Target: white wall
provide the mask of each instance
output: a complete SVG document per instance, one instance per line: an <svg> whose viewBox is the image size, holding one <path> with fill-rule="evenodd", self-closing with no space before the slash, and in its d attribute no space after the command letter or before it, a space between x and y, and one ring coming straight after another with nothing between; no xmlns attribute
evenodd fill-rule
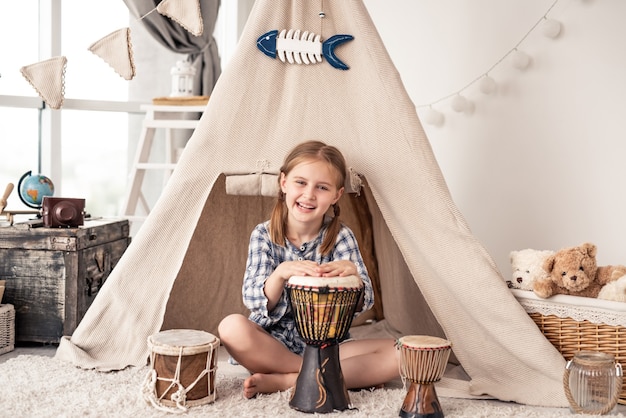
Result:
<svg viewBox="0 0 626 418"><path fill-rule="evenodd" d="M626 206L626 139L624 135L626 114L626 2L622 0L559 0L547 16L562 22L562 32L556 40L546 37L538 25L519 47L532 57L532 64L524 72L514 68L506 58L489 73L498 83L498 93L485 96L474 83L462 93L475 104L472 115L454 112L449 98L432 107L445 114L445 123L441 126L423 124L455 201L467 219L474 233L485 245L507 278L510 274L508 255L511 250L524 248L557 249L589 241L598 245L598 263L603 264L626 264L626 223L624 213ZM555 0L396 0L392 1L364 0L372 18L424 122L426 109L418 106L432 103L463 88L485 72L515 46L552 5Z"/></svg>

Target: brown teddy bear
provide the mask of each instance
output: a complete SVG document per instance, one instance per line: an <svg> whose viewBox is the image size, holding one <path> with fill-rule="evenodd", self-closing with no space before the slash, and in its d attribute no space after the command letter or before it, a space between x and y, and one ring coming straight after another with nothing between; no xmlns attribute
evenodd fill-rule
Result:
<svg viewBox="0 0 626 418"><path fill-rule="evenodd" d="M597 266L596 257L597 249L595 245L590 243L585 243L580 246L562 249L545 259L543 266L549 277L534 281L533 290L536 295L542 298L547 298L555 294L562 294L589 297L596 297L604 285L626 275L626 266Z"/></svg>

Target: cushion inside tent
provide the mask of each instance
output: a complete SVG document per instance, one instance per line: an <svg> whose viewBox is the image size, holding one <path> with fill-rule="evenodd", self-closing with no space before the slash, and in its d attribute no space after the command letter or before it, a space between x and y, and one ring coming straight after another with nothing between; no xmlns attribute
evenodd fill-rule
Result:
<svg viewBox="0 0 626 418"><path fill-rule="evenodd" d="M510 292L488 253L470 230L451 197L413 105L365 7L361 0L336 0L323 3L326 17L320 22L319 3L296 0L257 0L233 57L218 80L207 107L161 197L72 336L63 337L56 356L81 367L109 370L147 363L147 337L163 328L201 328L213 333L224 314L244 310L241 301L241 287L250 230L268 217L273 198L225 194L226 175L277 172L285 155L296 143L315 138L336 146L344 153L347 163L365 182L360 194L342 197L342 217L357 235L379 292L373 316L384 321L392 335L426 334L445 337L452 342L454 353L469 377L468 395L488 395L499 399L544 406L567 406L561 383L564 359L542 334ZM255 43L260 35L276 29L310 29L321 33L324 39L343 32L355 37L336 52L350 68L344 72L324 62L311 65L288 64L262 54Z"/></svg>

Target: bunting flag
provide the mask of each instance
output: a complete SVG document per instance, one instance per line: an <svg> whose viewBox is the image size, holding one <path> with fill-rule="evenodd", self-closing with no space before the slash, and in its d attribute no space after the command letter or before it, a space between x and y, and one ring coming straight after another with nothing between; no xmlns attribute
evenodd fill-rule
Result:
<svg viewBox="0 0 626 418"><path fill-rule="evenodd" d="M59 56L20 68L21 73L34 88L42 99L53 109L59 109L64 101L65 71L68 59L64 56ZM132 46L130 34L130 28L126 27L113 32L92 44L88 49L93 53L101 58L113 68L117 74L126 80L132 80L137 72L134 64ZM200 36L203 32L203 22L199 0L163 0L154 10L178 23L186 30L195 36Z"/></svg>
<svg viewBox="0 0 626 418"><path fill-rule="evenodd" d="M135 67L133 59L131 39L130 36L130 28L124 28L113 32L92 44L88 49L93 53L101 58L106 62L122 77L126 80L132 80L135 75Z"/></svg>
<svg viewBox="0 0 626 418"><path fill-rule="evenodd" d="M195 36L200 36L203 32L203 20L202 18L199 0L164 0L157 6L156 10L161 14L168 17L176 22Z"/></svg>
<svg viewBox="0 0 626 418"><path fill-rule="evenodd" d="M37 63L22 67L20 70L23 75L35 89L41 98L53 109L58 109L62 106L64 99L65 73L67 58L64 56L58 56Z"/></svg>

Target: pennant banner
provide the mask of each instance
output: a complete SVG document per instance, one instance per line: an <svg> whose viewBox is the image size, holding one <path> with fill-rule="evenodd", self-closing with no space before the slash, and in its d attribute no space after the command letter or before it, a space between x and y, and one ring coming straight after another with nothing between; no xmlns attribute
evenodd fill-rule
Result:
<svg viewBox="0 0 626 418"><path fill-rule="evenodd" d="M67 60L66 56L58 56L37 63L22 67L20 70L23 75L35 89L41 98L53 109L58 109L62 106L64 99L65 71Z"/></svg>
<svg viewBox="0 0 626 418"><path fill-rule="evenodd" d="M163 0L156 8L159 13L170 18L179 24L189 32L196 36L200 36L203 32L203 20L202 18L199 0Z"/></svg>
<svg viewBox="0 0 626 418"><path fill-rule="evenodd" d="M66 56L59 56L23 67L19 70L25 78L35 89L41 98L53 109L59 109L64 102L65 72L67 61ZM130 32L130 28L124 28L115 31L95 42L88 48L91 52L100 57L113 68L116 73L126 80L132 80L137 72L134 62ZM199 0L163 0L154 10L178 23L186 30L195 36L200 36L203 32L203 22Z"/></svg>
<svg viewBox="0 0 626 418"><path fill-rule="evenodd" d="M92 44L88 49L93 53L101 58L106 62L122 77L126 80L132 80L135 75L135 67L133 59L132 46L130 36L130 28L124 28L113 32Z"/></svg>

